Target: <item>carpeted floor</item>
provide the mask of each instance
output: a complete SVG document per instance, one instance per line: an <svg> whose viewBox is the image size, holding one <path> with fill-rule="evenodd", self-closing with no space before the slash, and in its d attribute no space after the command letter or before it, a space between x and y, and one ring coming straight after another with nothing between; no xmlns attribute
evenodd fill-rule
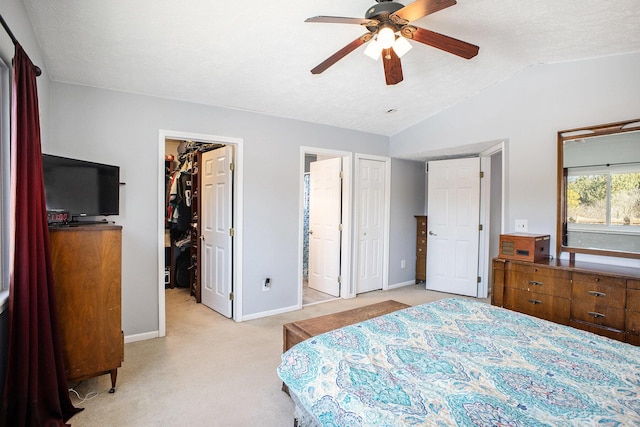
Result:
<svg viewBox="0 0 640 427"><path fill-rule="evenodd" d="M81 403L72 392L73 403L86 409L69 420L73 427L88 426L209 426L232 427L237 426L286 427L293 426L293 405L289 397L281 391L281 383L276 373L282 351L282 325L289 322L345 310L389 299L415 305L451 296L424 290L424 285L414 285L387 291L377 291L359 295L356 299L334 301L310 306L298 311L240 323L225 318L190 298L186 289L170 289L166 290L167 306L167 337L132 343L125 345L125 360L118 372L117 391L109 395L110 378L106 375L76 384L71 384L81 397L98 395Z"/></svg>

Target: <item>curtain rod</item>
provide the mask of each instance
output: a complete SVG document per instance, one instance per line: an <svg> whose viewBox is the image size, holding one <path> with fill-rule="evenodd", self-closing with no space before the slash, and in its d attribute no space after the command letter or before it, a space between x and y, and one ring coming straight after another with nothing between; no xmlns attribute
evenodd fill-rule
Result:
<svg viewBox="0 0 640 427"><path fill-rule="evenodd" d="M16 38L10 29L1 14L0 17L0 23L4 29L11 39L14 45L19 44L18 40ZM34 65L35 69L35 72L36 76L40 76L42 73L41 69L38 66Z"/></svg>

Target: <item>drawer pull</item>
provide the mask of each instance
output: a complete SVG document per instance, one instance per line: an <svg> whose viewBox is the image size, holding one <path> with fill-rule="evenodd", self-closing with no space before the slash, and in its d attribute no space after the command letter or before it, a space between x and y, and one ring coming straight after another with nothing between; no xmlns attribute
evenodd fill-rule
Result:
<svg viewBox="0 0 640 427"><path fill-rule="evenodd" d="M597 297L605 297L606 295L606 293L595 291L588 291L588 294Z"/></svg>
<svg viewBox="0 0 640 427"><path fill-rule="evenodd" d="M542 286L543 284L542 282L534 281L529 281L529 284L537 286Z"/></svg>
<svg viewBox="0 0 640 427"><path fill-rule="evenodd" d="M598 318L605 318L606 316L606 315L601 313L595 312L588 312L588 316L589 315L597 319Z"/></svg>
<svg viewBox="0 0 640 427"><path fill-rule="evenodd" d="M542 301L533 299L529 299L528 302L530 302L530 303L535 305L538 304L542 304Z"/></svg>

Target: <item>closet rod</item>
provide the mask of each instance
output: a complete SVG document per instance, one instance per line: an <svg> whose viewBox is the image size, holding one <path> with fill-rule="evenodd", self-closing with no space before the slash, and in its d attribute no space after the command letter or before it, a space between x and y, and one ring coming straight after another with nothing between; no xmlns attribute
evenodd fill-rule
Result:
<svg viewBox="0 0 640 427"><path fill-rule="evenodd" d="M19 44L18 40L16 38L7 24L1 14L0 17L0 22L2 26L11 39L14 45ZM42 73L41 69L38 66L34 65L35 69L35 72L36 76L40 76Z"/></svg>

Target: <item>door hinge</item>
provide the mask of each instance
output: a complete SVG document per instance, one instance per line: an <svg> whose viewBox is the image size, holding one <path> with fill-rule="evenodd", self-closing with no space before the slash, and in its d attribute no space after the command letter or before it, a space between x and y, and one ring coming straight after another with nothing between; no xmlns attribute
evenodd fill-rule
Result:
<svg viewBox="0 0 640 427"><path fill-rule="evenodd" d="M232 237L234 237L234 228L230 228L229 231L229 235Z"/></svg>
<svg viewBox="0 0 640 427"><path fill-rule="evenodd" d="M484 178L484 172L482 171L480 171L480 178Z"/></svg>
<svg viewBox="0 0 640 427"><path fill-rule="evenodd" d="M232 301L234 300L234 293L232 292L230 293L229 294L229 300Z"/></svg>
<svg viewBox="0 0 640 427"><path fill-rule="evenodd" d="M479 224L479 231L483 231L483 225L481 224Z"/></svg>
<svg viewBox="0 0 640 427"><path fill-rule="evenodd" d="M341 284L342 282L341 276L339 274L338 279L338 283Z"/></svg>
<svg viewBox="0 0 640 427"><path fill-rule="evenodd" d="M343 225L341 224L340 223L338 227L339 231L342 231L343 229Z"/></svg>
<svg viewBox="0 0 640 427"><path fill-rule="evenodd" d="M477 278L477 283L481 283L481 278L479 275Z"/></svg>
<svg viewBox="0 0 640 427"><path fill-rule="evenodd" d="M343 176L343 171L340 171L339 174L339 176L342 180Z"/></svg>
<svg viewBox="0 0 640 427"><path fill-rule="evenodd" d="M231 171L234 171L234 164L232 161L229 165Z"/></svg>

